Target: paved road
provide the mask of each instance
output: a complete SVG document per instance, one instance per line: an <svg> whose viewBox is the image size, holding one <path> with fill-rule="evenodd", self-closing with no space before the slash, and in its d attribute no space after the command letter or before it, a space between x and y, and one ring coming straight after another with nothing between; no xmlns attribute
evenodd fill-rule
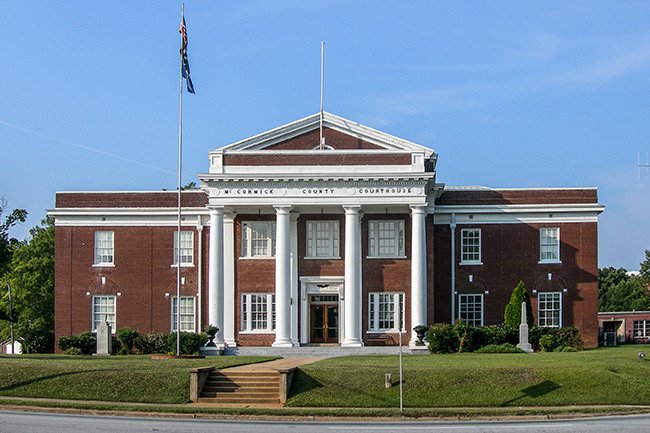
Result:
<svg viewBox="0 0 650 433"><path fill-rule="evenodd" d="M646 433L650 431L650 415L549 421L507 422L417 422L391 423L335 422L237 421L118 417L0 411L0 433L128 433L155 432L170 433L203 432L254 433L303 432L316 433L394 432L409 433L431 432L436 433L539 433L543 432L556 433L608 433L612 432L627 433Z"/></svg>

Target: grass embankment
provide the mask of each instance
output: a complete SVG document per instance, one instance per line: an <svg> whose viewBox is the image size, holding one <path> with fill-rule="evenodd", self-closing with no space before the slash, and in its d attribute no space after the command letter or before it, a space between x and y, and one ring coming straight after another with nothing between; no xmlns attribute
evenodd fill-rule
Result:
<svg viewBox="0 0 650 433"><path fill-rule="evenodd" d="M498 407L576 405L650 405L650 361L639 361L636 353L650 349L647 345L632 345L570 353L503 354L459 354L404 357L404 406L417 408L436 407ZM303 366L294 378L291 396L286 404L295 407L394 407L399 405L398 360L397 356L367 356L334 358ZM384 373L392 373L394 386L388 389L384 388Z"/></svg>
<svg viewBox="0 0 650 433"><path fill-rule="evenodd" d="M185 403L189 401L189 370L194 367L213 366L218 369L239 365L266 361L275 358L249 357L213 357L202 359L171 359L153 360L148 356L120 356L108 357L44 355L0 356L0 396L25 397L122 402L175 403Z"/></svg>

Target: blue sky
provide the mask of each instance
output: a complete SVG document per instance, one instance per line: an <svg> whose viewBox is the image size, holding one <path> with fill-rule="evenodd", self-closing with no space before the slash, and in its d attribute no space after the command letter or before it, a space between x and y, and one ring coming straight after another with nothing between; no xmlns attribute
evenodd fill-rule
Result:
<svg viewBox="0 0 650 433"><path fill-rule="evenodd" d="M599 265L636 269L650 243L650 169L637 170L639 153L644 164L650 148L650 3L635 1L410 2L187 1L185 9L189 38L189 58L196 94L184 96L184 183L208 169L207 151L317 112L319 104L320 42L326 41L325 110L432 148L439 152L438 181L451 185L483 185L493 187L599 187L599 201L606 206L599 225ZM0 191L11 207L29 210L29 222L11 234L22 239L54 204L55 190L146 190L176 188L180 1L55 2L30 1L3 3L3 24L0 28L4 61L0 63L0 143L2 158Z"/></svg>

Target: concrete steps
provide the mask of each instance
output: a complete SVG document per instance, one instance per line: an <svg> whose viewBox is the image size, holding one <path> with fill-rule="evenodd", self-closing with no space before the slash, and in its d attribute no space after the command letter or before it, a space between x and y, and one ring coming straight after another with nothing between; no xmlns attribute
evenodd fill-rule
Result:
<svg viewBox="0 0 650 433"><path fill-rule="evenodd" d="M201 403L222 404L280 404L279 395L280 380L278 372L272 371L258 371L236 372L212 371L208 377L201 391L198 402Z"/></svg>

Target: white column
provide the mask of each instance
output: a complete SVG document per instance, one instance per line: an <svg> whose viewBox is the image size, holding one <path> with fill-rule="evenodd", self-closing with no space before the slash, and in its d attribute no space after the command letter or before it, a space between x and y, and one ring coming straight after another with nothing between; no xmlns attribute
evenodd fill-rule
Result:
<svg viewBox="0 0 650 433"><path fill-rule="evenodd" d="M276 242L275 265L275 282L276 328L276 337L272 347L292 347L291 336L291 311L290 307L291 287L290 244L290 219L289 215L291 206L273 206L276 210Z"/></svg>
<svg viewBox="0 0 650 433"><path fill-rule="evenodd" d="M293 211L290 215L290 264L291 302L290 311L291 309L291 340L293 346L300 346L298 335L298 307L299 303L298 286L298 221L299 213Z"/></svg>
<svg viewBox="0 0 650 433"><path fill-rule="evenodd" d="M236 303L235 294L235 285L234 236L234 221L236 214L229 212L224 213L223 247L224 279L224 293L223 300L224 310L223 314L224 340L228 347L236 347L235 334L236 325L235 322L235 307Z"/></svg>
<svg viewBox="0 0 650 433"><path fill-rule="evenodd" d="M223 241L223 207L214 207L209 208L210 218L209 260L208 300L209 304L208 313L209 323L220 329L216 336L215 343L220 347L224 345L223 329L224 327L223 317L224 309L224 300L223 296L224 280Z"/></svg>
<svg viewBox="0 0 650 433"><path fill-rule="evenodd" d="M351 206L343 206L345 213L345 282L344 293L345 297L344 302L345 306L344 311L344 338L341 345L343 347L360 347L364 345L361 336L361 297L362 293L361 280L361 240L360 219L359 215L360 205L353 205Z"/></svg>
<svg viewBox="0 0 650 433"><path fill-rule="evenodd" d="M411 237L411 313L411 328L421 325L427 325L427 294L426 290L427 286L426 269L426 214L424 206L411 206L411 216L412 222ZM409 345L413 347L418 340L416 333L411 329L411 338Z"/></svg>

